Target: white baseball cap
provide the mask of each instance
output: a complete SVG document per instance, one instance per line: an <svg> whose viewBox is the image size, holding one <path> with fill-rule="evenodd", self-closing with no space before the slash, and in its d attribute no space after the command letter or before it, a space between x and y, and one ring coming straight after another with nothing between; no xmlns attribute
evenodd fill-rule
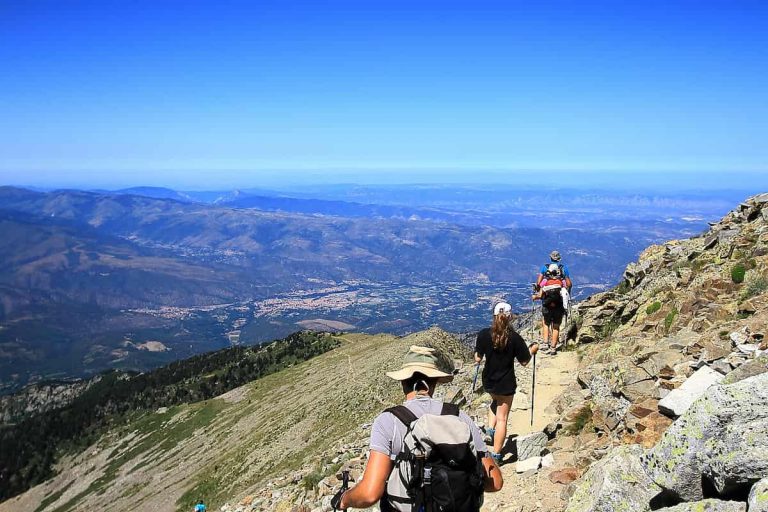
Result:
<svg viewBox="0 0 768 512"><path fill-rule="evenodd" d="M505 302L500 302L495 305L494 310L494 317L495 315L504 314L510 314L512 310L511 305Z"/></svg>

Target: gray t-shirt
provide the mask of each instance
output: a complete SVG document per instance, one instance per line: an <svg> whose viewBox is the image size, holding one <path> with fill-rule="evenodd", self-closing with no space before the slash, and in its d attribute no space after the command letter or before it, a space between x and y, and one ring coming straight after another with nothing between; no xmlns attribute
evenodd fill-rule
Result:
<svg viewBox="0 0 768 512"><path fill-rule="evenodd" d="M394 460L402 448L402 441L406 433L407 427L390 412L382 412L374 421L372 428L370 443L370 449L385 454ZM441 415L443 401L424 396L420 397L404 402L405 406L414 413L417 418L425 414ZM460 412L459 418L469 426L477 452L486 453L486 447L483 441L482 434L474 422L464 412Z"/></svg>

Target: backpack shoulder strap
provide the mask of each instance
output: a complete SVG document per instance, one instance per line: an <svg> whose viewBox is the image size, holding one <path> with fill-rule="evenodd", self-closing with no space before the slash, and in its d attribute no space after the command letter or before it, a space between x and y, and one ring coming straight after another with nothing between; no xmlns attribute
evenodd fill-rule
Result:
<svg viewBox="0 0 768 512"><path fill-rule="evenodd" d="M403 405L399 405L387 409L383 412L388 412L392 414L402 423L408 428L414 420L415 421L418 419L414 413L409 409Z"/></svg>
<svg viewBox="0 0 768 512"><path fill-rule="evenodd" d="M444 402L442 406L441 415L446 415L459 416L460 409L458 405L450 403Z"/></svg>

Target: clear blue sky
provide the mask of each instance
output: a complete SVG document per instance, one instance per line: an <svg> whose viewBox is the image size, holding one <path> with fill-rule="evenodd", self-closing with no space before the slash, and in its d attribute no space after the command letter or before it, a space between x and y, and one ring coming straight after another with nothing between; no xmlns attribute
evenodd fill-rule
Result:
<svg viewBox="0 0 768 512"><path fill-rule="evenodd" d="M523 2L358 0L353 2L93 1L0 1L0 183L114 186L144 184L194 187L267 184L282 169L295 180L424 181L483 179L482 170L655 171L666 175L683 170L768 172L768 1Z"/></svg>

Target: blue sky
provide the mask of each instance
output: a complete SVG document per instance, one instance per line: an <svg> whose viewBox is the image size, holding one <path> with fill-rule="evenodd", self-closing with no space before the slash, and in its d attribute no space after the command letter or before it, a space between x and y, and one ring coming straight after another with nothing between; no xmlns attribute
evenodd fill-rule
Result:
<svg viewBox="0 0 768 512"><path fill-rule="evenodd" d="M631 171L651 171L662 178L686 171L706 172L706 182L732 184L730 177L747 170L760 179L768 170L768 2L713 1L575 2L396 1L313 2L33 1L0 2L0 184L123 186L143 184L204 188L220 185L257 186L283 180L330 182L480 181L524 171L611 172L618 182Z"/></svg>

